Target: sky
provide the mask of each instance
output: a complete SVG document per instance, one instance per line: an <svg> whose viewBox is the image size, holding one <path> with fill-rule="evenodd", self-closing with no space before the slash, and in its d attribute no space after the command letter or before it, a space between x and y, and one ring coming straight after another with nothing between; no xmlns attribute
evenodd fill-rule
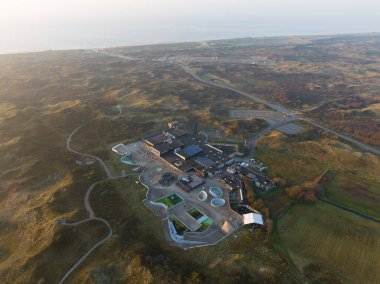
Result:
<svg viewBox="0 0 380 284"><path fill-rule="evenodd" d="M380 0L225 0L50 0L0 0L0 53L6 53L52 49L87 48L157 43L229 38L286 35L332 34L345 33L380 32Z"/></svg>

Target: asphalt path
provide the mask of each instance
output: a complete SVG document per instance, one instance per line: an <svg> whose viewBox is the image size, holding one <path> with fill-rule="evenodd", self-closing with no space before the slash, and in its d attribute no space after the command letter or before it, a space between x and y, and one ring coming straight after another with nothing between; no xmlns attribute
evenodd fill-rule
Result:
<svg viewBox="0 0 380 284"><path fill-rule="evenodd" d="M80 152L76 150L71 148L71 142L72 138L80 129L96 119L96 118L93 119L88 121L82 124L75 129L73 131L69 136L67 139L66 144L66 146L67 150L73 153L83 156L89 157L98 161L104 169L108 178L112 177L112 175L110 171L106 165L103 160L96 156Z"/></svg>
<svg viewBox="0 0 380 284"><path fill-rule="evenodd" d="M187 66L180 63L167 61L167 63L174 64L182 69L194 78L203 83L212 86L229 90L244 96L253 100L258 103L263 104L269 108L296 119L304 121L341 138L341 139L353 144L363 150L374 154L380 156L380 151L378 148L364 144L352 138L345 134L341 133L322 125L319 123L310 119L300 116L299 112L294 112L289 110L285 107L281 105L268 102L262 99L255 95L244 92L233 87L224 85L219 83L206 80L202 78L194 72ZM137 59L126 56L104 52L105 55L111 56L126 60L137 60Z"/></svg>
<svg viewBox="0 0 380 284"><path fill-rule="evenodd" d="M235 88L223 85L216 82L211 82L202 78L196 74L188 67L182 64L176 63L175 64L183 69L187 73L199 81L205 84L229 90L242 95L251 99L258 103L263 104L269 108L282 113L289 116L295 120L301 120L313 125L318 128L319 128L339 137L341 139L351 143L363 150L370 152L376 155L380 156L380 150L374 147L367 145L356 140L352 138L345 134L340 133L310 119L304 118L298 114L287 109L282 105L270 103L256 96L239 90Z"/></svg>
<svg viewBox="0 0 380 284"><path fill-rule="evenodd" d="M58 222L60 225L71 226L76 226L91 221L98 221L102 223L106 226L108 230L108 234L104 238L100 240L96 243L82 256L81 256L65 274L59 282L60 284L65 282L67 279L80 264L97 248L113 236L112 228L108 221L102 218L96 217L89 200L91 194L93 190L97 185L101 183L109 180L113 180L126 177L127 175L113 176L104 161L100 158L96 156L80 152L76 150L71 147L71 142L72 138L80 129L88 124L94 120L93 119L82 124L75 129L72 132L67 139L66 146L67 150L73 153L83 156L89 157L94 159L98 161L103 168L107 176L107 178L103 180L95 182L87 189L84 199L84 206L88 214L88 218L75 222L69 223L65 220L61 220ZM133 175L135 174L128 174Z"/></svg>

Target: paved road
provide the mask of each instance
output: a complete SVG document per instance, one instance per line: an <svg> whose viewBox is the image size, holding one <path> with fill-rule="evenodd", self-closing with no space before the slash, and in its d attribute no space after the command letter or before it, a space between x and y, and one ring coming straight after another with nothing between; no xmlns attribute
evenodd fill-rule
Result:
<svg viewBox="0 0 380 284"><path fill-rule="evenodd" d="M295 120L301 120L313 125L319 128L337 136L342 139L355 145L361 149L372 153L380 156L380 150L374 147L367 145L356 140L352 138L345 134L340 133L327 127L320 124L310 119L301 117L301 116L289 110L282 105L270 103L254 95L246 93L235 88L227 86L214 82L207 81L196 74L188 67L182 64L176 63L174 64L180 67L191 76L199 81L209 85L217 87L226 89L242 95L251 99L258 103L263 104L269 108L280 112L284 114L289 116Z"/></svg>
<svg viewBox="0 0 380 284"><path fill-rule="evenodd" d="M379 156L380 156L380 150L374 147L367 145L356 140L352 138L347 135L343 134L331 129L324 126L312 120L306 118L302 118L302 120L311 124L319 128L328 132L341 138L342 139L347 141L355 145L363 150L370 152Z"/></svg>
<svg viewBox="0 0 380 284"><path fill-rule="evenodd" d="M88 121L82 124L75 129L74 130L69 136L67 139L66 144L66 146L67 150L76 154L84 156L89 157L96 160L101 164L105 171L108 178L112 177L112 175L110 171L106 165L103 160L96 156L80 152L75 150L71 148L71 142L72 138L80 129L96 119L96 118L93 119Z"/></svg>
<svg viewBox="0 0 380 284"><path fill-rule="evenodd" d="M273 130L277 128L297 120L297 118L290 118L289 120L283 121L270 125L264 129L254 135L251 139L246 142L251 145L252 149L252 150L256 147L257 139L268 134L269 133ZM251 157L251 156L252 155L248 156Z"/></svg>
<svg viewBox="0 0 380 284"><path fill-rule="evenodd" d="M93 158L99 162L106 172L107 178L103 180L95 182L87 189L84 199L84 206L89 216L88 218L75 222L69 223L65 220L60 220L59 223L60 225L75 226L91 221L98 221L107 226L108 232L107 236L100 240L96 243L82 256L81 256L65 275L62 278L59 282L60 284L64 282L79 265L98 247L106 241L112 236L112 229L109 223L105 219L96 217L89 200L92 192L95 187L99 184L106 181L126 177L127 175L116 176L112 176L112 175L109 169L102 159L96 156L80 152L71 148L71 142L72 138L80 129L88 124L94 120L94 119L86 122L77 127L69 136L67 140L66 146L67 150L76 154Z"/></svg>
<svg viewBox="0 0 380 284"><path fill-rule="evenodd" d="M361 149L372 153L376 155L380 156L380 151L378 148L364 144L352 138L345 134L340 133L310 119L302 117L297 113L289 110L285 107L279 104L274 104L266 101L262 99L255 95L246 93L235 88L218 83L209 81L202 78L198 75L193 72L189 67L183 64L174 62L166 61L175 65L181 68L187 73L199 81L205 84L229 90L249 98L253 100L258 103L263 104L269 108L296 119L302 120L330 133L335 135L342 139L355 145ZM126 60L136 60L136 59L121 55L104 52L105 55L111 56Z"/></svg>

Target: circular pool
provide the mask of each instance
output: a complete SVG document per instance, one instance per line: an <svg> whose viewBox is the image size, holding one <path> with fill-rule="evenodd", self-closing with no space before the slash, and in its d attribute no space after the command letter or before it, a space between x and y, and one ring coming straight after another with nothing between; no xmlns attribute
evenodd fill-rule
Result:
<svg viewBox="0 0 380 284"><path fill-rule="evenodd" d="M211 186L209 189L210 194L214 197L219 198L223 197L223 191L221 190L222 189L216 186Z"/></svg>
<svg viewBox="0 0 380 284"><path fill-rule="evenodd" d="M197 200L203 201L207 200L208 195L207 194L205 191L201 191L200 193L199 191L197 198L199 199Z"/></svg>
<svg viewBox="0 0 380 284"><path fill-rule="evenodd" d="M214 198L212 199L210 204L214 207L220 207L224 205L225 205L225 200L221 198Z"/></svg>

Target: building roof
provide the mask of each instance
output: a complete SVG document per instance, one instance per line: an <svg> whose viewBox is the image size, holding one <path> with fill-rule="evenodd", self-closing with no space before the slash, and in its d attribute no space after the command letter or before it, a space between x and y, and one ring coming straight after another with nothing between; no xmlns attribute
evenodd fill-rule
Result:
<svg viewBox="0 0 380 284"><path fill-rule="evenodd" d="M195 161L199 164L206 168L210 168L211 166L215 165L215 162L206 157L198 157Z"/></svg>
<svg viewBox="0 0 380 284"><path fill-rule="evenodd" d="M159 134L154 136L146 138L145 137L145 141L153 145L156 145L164 142L169 139L168 138L165 134Z"/></svg>
<svg viewBox="0 0 380 284"><path fill-rule="evenodd" d="M184 152L190 157L195 155L203 151L203 149L198 146L194 144L191 145L183 149Z"/></svg>
<svg viewBox="0 0 380 284"><path fill-rule="evenodd" d="M186 131L183 130L178 128L171 128L167 130L166 129L166 133L167 133L175 137L176 138L183 136L186 134Z"/></svg>
<svg viewBox="0 0 380 284"><path fill-rule="evenodd" d="M220 179L227 185L231 187L235 190L243 188L242 187L242 183L239 177L238 177L234 175L229 174L225 172L226 173L223 173Z"/></svg>
<svg viewBox="0 0 380 284"><path fill-rule="evenodd" d="M167 143L160 143L162 144L158 144L153 147L161 153L161 154L164 153L165 153L172 149L171 145Z"/></svg>
<svg viewBox="0 0 380 284"><path fill-rule="evenodd" d="M176 141L175 140L173 144L176 148L180 148L184 146L184 143L180 142L182 141L177 140Z"/></svg>
<svg viewBox="0 0 380 284"><path fill-rule="evenodd" d="M264 223L263 218L261 214L253 213L249 213L247 214L243 214L243 220L244 224L255 224L264 225Z"/></svg>
<svg viewBox="0 0 380 284"><path fill-rule="evenodd" d="M204 150L198 146L194 144L193 144L184 148L177 152L175 153L179 156L184 159L187 159L192 157L202 152Z"/></svg>

